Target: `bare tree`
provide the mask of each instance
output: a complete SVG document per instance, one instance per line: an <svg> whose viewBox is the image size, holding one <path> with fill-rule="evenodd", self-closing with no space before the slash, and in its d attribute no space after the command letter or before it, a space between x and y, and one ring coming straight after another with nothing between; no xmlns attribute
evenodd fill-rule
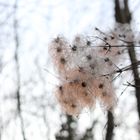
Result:
<svg viewBox="0 0 140 140"><path fill-rule="evenodd" d="M126 23L130 24L131 22L132 17L132 13L130 11L128 3L128 0L123 0L124 6L123 10L120 5L121 5L119 1L120 0L115 0L115 18L116 22L122 23ZM137 108L139 117L140 119L140 78L138 70L138 68L133 65L132 65L132 69L134 77L135 84L135 88L137 101ZM136 56L135 45L136 44L131 43L131 45L130 43L131 47L128 47L128 52L130 59L131 63L133 64L137 62L138 60Z"/></svg>
<svg viewBox="0 0 140 140"><path fill-rule="evenodd" d="M126 45L129 45L127 46L128 50L128 54L130 58L131 64L131 68L133 72L134 79L135 85L134 85L136 92L137 104L137 108L139 117L140 119L140 79L137 65L134 65L138 63L137 57L136 56L135 45L132 41L132 43ZM123 9L119 0L115 0L115 18L116 22L123 24L128 23L126 24L130 24L132 19L132 14L129 9L128 0L123 0L123 5L124 5ZM107 129L106 140L111 140L113 136L113 127L114 129L113 114L109 112L108 113L108 121L107 125L108 127Z"/></svg>

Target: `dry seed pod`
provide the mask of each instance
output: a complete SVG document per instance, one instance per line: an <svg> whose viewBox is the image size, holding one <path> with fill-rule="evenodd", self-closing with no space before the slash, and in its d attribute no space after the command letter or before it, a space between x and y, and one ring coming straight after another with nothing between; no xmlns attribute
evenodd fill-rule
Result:
<svg viewBox="0 0 140 140"><path fill-rule="evenodd" d="M65 72L69 69L69 61L70 45L66 40L64 37L59 37L59 36L51 42L49 46L49 52L53 61L53 63L55 67L61 76L62 75L64 74L65 76Z"/></svg>
<svg viewBox="0 0 140 140"><path fill-rule="evenodd" d="M95 103L95 97L93 91L90 90L92 85L90 81L91 79L89 74L88 73L80 72L78 71L80 70L77 70L69 72L69 76L67 76L68 80L68 82L62 82L60 87L58 88L56 92L56 96L60 104L63 109L64 110L69 114L76 111L77 113L77 109L81 111L81 109L85 108L86 107L93 107ZM72 106L70 106L74 104L77 104L76 105L73 109ZM74 103L73 102L74 100Z"/></svg>
<svg viewBox="0 0 140 140"><path fill-rule="evenodd" d="M93 87L97 87L95 88L96 96L99 101L104 107L105 108L108 110L109 109L116 105L116 99L117 101L116 96L117 95L115 95L113 86L110 80L112 79L109 77L105 78L107 77L101 77L97 78L95 81L94 79L93 86Z"/></svg>
<svg viewBox="0 0 140 140"><path fill-rule="evenodd" d="M101 105L103 105L105 109L109 109L113 107L115 105L116 101L116 95L115 97L113 86L111 82L112 78L113 78L112 75L108 75L108 77L105 77L101 75L107 74L115 70L115 66L111 60L114 56L118 50L117 51L118 48L114 49L110 52L105 55L103 51L99 49L92 48L89 43L87 45L87 39L82 36L78 35L73 42L73 45L70 45L63 37L59 37L52 41L49 48L54 64L58 72L58 74L66 81L60 81L61 86L56 89L55 94L56 92L56 97L63 110L67 113L71 115L77 115L81 112L83 108L87 107L89 108L94 106L96 102L96 100L100 100Z"/></svg>
<svg viewBox="0 0 140 140"><path fill-rule="evenodd" d="M93 52L93 48L92 48L88 46L87 45L87 40L84 36L80 35L77 35L74 39L71 45L71 51L70 56L71 54L70 59L70 63L72 67L73 68L77 68L77 66L78 66L82 67L86 62L84 58L87 53L89 52Z"/></svg>
<svg viewBox="0 0 140 140"><path fill-rule="evenodd" d="M95 103L95 98L94 91L91 91L91 87L93 86L91 81L93 78L91 74L86 72L87 71L82 71L76 70L72 72L69 78L75 79L71 82L70 83L71 88L73 88L76 92L77 90L77 100L79 100L82 107L91 107L91 106L93 107Z"/></svg>
<svg viewBox="0 0 140 140"><path fill-rule="evenodd" d="M124 24L116 23L115 28L115 32L114 33L118 38L118 39L122 40L122 43L131 42L135 41L134 40L134 34L130 25L131 24Z"/></svg>
<svg viewBox="0 0 140 140"><path fill-rule="evenodd" d="M64 84L57 89L56 92L56 96L60 105L61 105L61 107L67 114L72 115L76 115L80 113L81 109L82 109L78 100L77 99L77 91L75 90L80 90L77 85L73 86L75 85L70 85L70 83L65 83L67 84Z"/></svg>
<svg viewBox="0 0 140 140"><path fill-rule="evenodd" d="M77 46L77 49L81 51L81 49L87 49L85 48L87 44L87 41L84 35L76 35L74 39L72 44L75 46Z"/></svg>

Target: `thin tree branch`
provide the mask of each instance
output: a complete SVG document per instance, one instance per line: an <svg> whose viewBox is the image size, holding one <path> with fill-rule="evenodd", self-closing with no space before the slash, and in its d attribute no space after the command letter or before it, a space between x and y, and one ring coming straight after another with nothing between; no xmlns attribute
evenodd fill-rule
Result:
<svg viewBox="0 0 140 140"><path fill-rule="evenodd" d="M16 65L17 79L17 89L16 93L17 103L17 109L19 117L21 124L21 128L23 139L26 140L25 136L24 123L24 122L21 109L21 99L20 88L21 90L20 83L21 83L20 78L20 69L19 58L18 54L19 46L19 42L18 27L17 13L18 7L18 0L15 0L14 9L14 15L13 24L14 32L15 48L15 57L14 55Z"/></svg>

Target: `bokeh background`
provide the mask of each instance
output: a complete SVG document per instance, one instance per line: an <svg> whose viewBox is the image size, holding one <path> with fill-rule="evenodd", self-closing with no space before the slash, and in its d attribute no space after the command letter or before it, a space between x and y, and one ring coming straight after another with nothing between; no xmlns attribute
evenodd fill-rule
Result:
<svg viewBox="0 0 140 140"><path fill-rule="evenodd" d="M48 46L49 42L59 34L64 35L70 42L76 34L90 35L94 34L94 28L97 27L105 32L112 30L115 24L115 13L114 9L115 5L115 0L0 0L0 140L81 140L101 140L105 139L108 118L107 117L107 111L104 111L101 107L97 105L96 108L89 110L85 110L77 117L72 117L64 114L57 102L53 92L53 89L59 79L56 77L49 55ZM130 86L124 91L126 87L125 83L133 81L133 76L131 71L123 75L115 81L116 93L119 98L117 105L114 111L114 121L113 140L140 140L140 126L137 108L137 101L135 95L135 87ZM132 29L136 32L140 32L140 0L128 0L129 8L133 16L132 21ZM125 66L130 63L129 59L127 56L126 59L121 61L122 66ZM137 46L137 56L139 56L140 50ZM123 9L123 0L120 0L121 6Z"/></svg>

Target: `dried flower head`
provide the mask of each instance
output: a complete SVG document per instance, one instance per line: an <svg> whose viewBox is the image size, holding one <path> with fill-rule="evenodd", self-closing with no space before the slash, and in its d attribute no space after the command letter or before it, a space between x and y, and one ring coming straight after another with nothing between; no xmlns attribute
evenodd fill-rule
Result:
<svg viewBox="0 0 140 140"><path fill-rule="evenodd" d="M84 107L93 107L93 106L95 103L95 96L93 95L94 93L95 92L91 91L91 87L92 85L90 81L91 81L91 77L90 77L89 73L81 72L78 70L72 70L74 71L69 71L69 75L67 75L68 80L66 81L68 82L62 82L60 87L56 89L56 96L60 104L65 111L69 107L70 112L74 111L78 112L76 110L77 108L80 112ZM70 102L74 100L75 101L76 107L75 106L74 110L71 108L71 106Z"/></svg>
<svg viewBox="0 0 140 140"><path fill-rule="evenodd" d="M56 88L55 93L57 99L63 110L67 113L71 115L77 115L81 112L83 108L90 108L95 106L97 99L104 108L108 110L113 107L116 103L116 98L113 87L112 80L113 76L109 75L105 76L105 74L112 73L116 69L116 65L114 63L119 57L121 53L121 49L116 47L110 47L110 50L108 50L108 46L114 45L121 42L118 42L117 38L114 34L110 33L109 35L103 38L104 43L108 45L107 46L96 48L91 46L93 45L92 39L86 37L82 35L77 35L74 39L72 43L68 43L68 41L63 37L58 37L51 42L49 49L54 65L57 69L58 73L65 81L60 79L60 86Z"/></svg>
<svg viewBox="0 0 140 140"><path fill-rule="evenodd" d="M69 68L69 59L70 49L70 45L66 40L64 37L57 36L59 37L56 38L50 43L49 48L49 52L53 61L55 67L59 73L60 75L65 73Z"/></svg>

